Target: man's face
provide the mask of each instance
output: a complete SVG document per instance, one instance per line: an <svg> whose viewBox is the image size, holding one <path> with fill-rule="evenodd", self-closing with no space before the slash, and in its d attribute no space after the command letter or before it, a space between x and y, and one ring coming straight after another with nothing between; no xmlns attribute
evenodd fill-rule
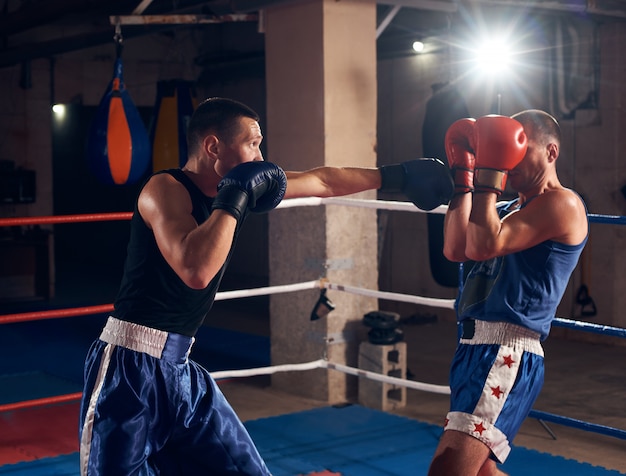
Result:
<svg viewBox="0 0 626 476"><path fill-rule="evenodd" d="M548 163L549 152L546 145L533 139L531 135L528 135L528 145L526 153L522 161L513 169L508 173L508 181L511 187L515 190L522 193L536 185L544 177Z"/></svg>
<svg viewBox="0 0 626 476"><path fill-rule="evenodd" d="M260 126L254 119L242 116L239 120L239 125L238 132L230 143L221 140L218 145L218 157L215 166L216 172L222 177L233 168L241 163L253 161L262 161L263 157L260 149L260 145L263 139Z"/></svg>

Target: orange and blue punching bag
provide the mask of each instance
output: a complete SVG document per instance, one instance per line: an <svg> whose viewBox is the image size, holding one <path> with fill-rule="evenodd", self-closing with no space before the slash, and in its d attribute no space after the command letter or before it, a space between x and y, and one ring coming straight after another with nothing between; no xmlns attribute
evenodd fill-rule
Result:
<svg viewBox="0 0 626 476"><path fill-rule="evenodd" d="M153 171L155 172L166 169L182 167L187 162L187 146L186 133L189 122L197 103L194 96L192 82L181 80L169 80L157 82L157 96L155 108L155 117L152 123L151 134Z"/></svg>
<svg viewBox="0 0 626 476"><path fill-rule="evenodd" d="M118 47L118 53L115 64L113 78L100 102L88 136L87 145L87 155L90 167L100 182L109 185L117 185L132 184L143 177L149 165L150 159L150 144L148 132L124 85L122 71L121 48Z"/></svg>

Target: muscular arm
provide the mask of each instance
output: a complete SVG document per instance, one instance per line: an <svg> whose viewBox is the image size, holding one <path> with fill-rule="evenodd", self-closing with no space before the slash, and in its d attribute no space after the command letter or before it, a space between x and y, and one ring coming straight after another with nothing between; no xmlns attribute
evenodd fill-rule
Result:
<svg viewBox="0 0 626 476"><path fill-rule="evenodd" d="M185 284L195 289L201 289L207 286L223 265L232 244L237 219L223 210L215 210L206 222L199 226L193 217L191 200L185 187L167 174L161 174L152 178L144 188L139 197L139 210L146 224L153 232L158 246L164 258Z"/></svg>
<svg viewBox="0 0 626 476"><path fill-rule="evenodd" d="M381 185L381 178L380 171L376 168L342 167L319 167L303 172L286 172L287 179L287 189L284 198L294 198L315 196L320 197L327 197L347 195L371 189L378 189Z"/></svg>
<svg viewBox="0 0 626 476"><path fill-rule="evenodd" d="M581 200L571 191L566 189L550 190L537 197L522 209L507 216L504 220L500 220L495 208L496 195L490 193L474 194L472 209L467 230L466 255L469 259L480 261L524 250L547 240L553 240L564 244L575 245L583 242L588 230L586 212Z"/></svg>

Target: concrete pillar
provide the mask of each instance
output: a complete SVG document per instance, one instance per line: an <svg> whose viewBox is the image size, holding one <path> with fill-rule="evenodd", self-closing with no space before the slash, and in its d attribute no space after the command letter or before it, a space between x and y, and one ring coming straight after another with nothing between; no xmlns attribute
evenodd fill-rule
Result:
<svg viewBox="0 0 626 476"><path fill-rule="evenodd" d="M267 159L277 163L287 170L303 170L324 165L357 166L375 166L377 84L376 79L376 7L374 3L355 0L311 0L267 9L265 16L267 101ZM329 205L318 207L302 207L271 212L269 220L269 254L270 284L275 285L297 283L326 277L330 282L373 289L378 287L377 241L377 215L375 210ZM271 356L273 365L304 362L324 358L356 367L359 344L366 336L361 321L364 314L377 308L377 299L334 291L327 293L337 308L323 319L311 321L310 315L320 290L273 295L270 302L271 322ZM318 370L274 375L272 381L273 385L300 395L336 403L356 396L356 379L334 371ZM369 191L354 197L374 199L377 192Z"/></svg>

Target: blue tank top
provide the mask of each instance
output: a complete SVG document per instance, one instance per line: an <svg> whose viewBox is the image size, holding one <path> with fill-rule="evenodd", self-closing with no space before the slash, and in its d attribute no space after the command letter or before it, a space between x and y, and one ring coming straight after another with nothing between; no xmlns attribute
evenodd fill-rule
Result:
<svg viewBox="0 0 626 476"><path fill-rule="evenodd" d="M169 332L190 336L194 336L211 308L225 269L230 259L242 220L238 225L230 252L224 265L206 288L198 290L188 287L169 265L160 252L153 233L145 224L139 212L136 201L131 223L131 230L123 276L112 315L118 319ZM179 168L157 172L170 174L188 190L193 205L192 214L198 224L202 224L210 216L213 199L204 195L196 185Z"/></svg>
<svg viewBox="0 0 626 476"><path fill-rule="evenodd" d="M552 320L564 293L571 275L577 264L587 240L586 236L582 243L575 245L568 245L549 240L523 251L474 263L468 275L458 302L457 312L460 321L470 319L508 322L528 328L540 334L542 341L548 336ZM512 207L517 200L498 205L498 213L502 219L513 211Z"/></svg>

